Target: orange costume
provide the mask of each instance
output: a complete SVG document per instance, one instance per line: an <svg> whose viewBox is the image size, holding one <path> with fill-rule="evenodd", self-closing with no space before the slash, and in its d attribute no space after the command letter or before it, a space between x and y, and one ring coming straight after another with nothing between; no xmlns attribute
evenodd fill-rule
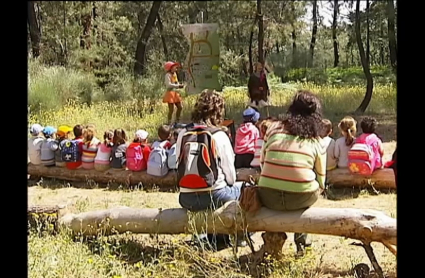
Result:
<svg viewBox="0 0 425 278"><path fill-rule="evenodd" d="M165 81L166 91L163 98L163 103L168 103L170 104L181 103L182 101L180 94L175 90L181 88L180 85L181 85L178 81L177 75L175 72L171 74L170 69L174 66L179 66L179 63L169 62L167 62L164 67L164 68L167 72L165 76Z"/></svg>

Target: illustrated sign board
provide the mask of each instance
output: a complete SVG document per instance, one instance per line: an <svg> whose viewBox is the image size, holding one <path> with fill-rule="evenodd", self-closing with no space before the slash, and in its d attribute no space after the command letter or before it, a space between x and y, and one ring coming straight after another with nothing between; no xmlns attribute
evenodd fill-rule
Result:
<svg viewBox="0 0 425 278"><path fill-rule="evenodd" d="M218 79L219 65L219 43L218 24L191 24L189 25L183 25L182 28L183 33L189 43L190 49L183 67L185 74L186 93L189 95L201 93L203 89L210 89L221 90L221 86Z"/></svg>

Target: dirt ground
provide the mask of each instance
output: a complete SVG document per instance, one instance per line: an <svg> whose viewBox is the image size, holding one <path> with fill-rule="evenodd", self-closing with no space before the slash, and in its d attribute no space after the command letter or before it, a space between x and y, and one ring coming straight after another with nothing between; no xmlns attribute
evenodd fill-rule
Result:
<svg viewBox="0 0 425 278"><path fill-rule="evenodd" d="M51 189L44 186L33 186L28 188L28 205L44 205L73 204L75 212L110 208L121 205L139 208L165 208L180 207L178 201L178 193L145 192L137 190L133 191L98 189L86 189L66 187ZM363 248L350 245L353 240L333 236L313 235L313 253L324 273L325 277L344 277L353 266L361 262L371 265ZM396 217L397 194L391 193L372 194L365 191L357 192L351 189L333 193L337 200L333 200L321 198L314 206L321 207L373 209L384 211L392 217ZM396 278L396 257L380 244L372 244L379 263L390 278ZM385 161L390 159L395 147L395 141L385 143ZM286 253L293 254L295 250L293 242L293 235L289 233L287 241L284 246ZM257 250L262 243L261 233L256 233L253 238ZM229 248L216 253L217 256L226 257L233 256ZM249 248L247 247L239 250L241 255L249 253ZM161 236L165 240L170 240L172 236ZM140 236L141 240L146 236Z"/></svg>

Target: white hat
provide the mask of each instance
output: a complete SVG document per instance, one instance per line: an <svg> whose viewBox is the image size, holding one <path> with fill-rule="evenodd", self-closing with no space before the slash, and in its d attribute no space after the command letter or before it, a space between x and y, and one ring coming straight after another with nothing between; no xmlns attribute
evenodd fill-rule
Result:
<svg viewBox="0 0 425 278"><path fill-rule="evenodd" d="M135 133L135 137L138 138L139 138L142 140L148 139L147 138L149 134L147 131L143 130L139 130Z"/></svg>
<svg viewBox="0 0 425 278"><path fill-rule="evenodd" d="M31 135L35 136L39 134L43 131L44 127L43 127L39 124L34 124L30 127L30 131Z"/></svg>

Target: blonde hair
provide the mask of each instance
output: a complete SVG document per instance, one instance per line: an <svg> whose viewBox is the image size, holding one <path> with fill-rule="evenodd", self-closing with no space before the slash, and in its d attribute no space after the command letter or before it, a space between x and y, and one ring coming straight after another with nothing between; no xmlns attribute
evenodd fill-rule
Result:
<svg viewBox="0 0 425 278"><path fill-rule="evenodd" d="M357 130L356 125L357 123L355 119L349 116L346 116L339 122L338 127L345 138L345 142L347 146L351 146L353 144L356 134Z"/></svg>
<svg viewBox="0 0 425 278"><path fill-rule="evenodd" d="M93 125L86 125L84 129L83 130L83 134L84 142L88 144L92 141L95 135L95 126Z"/></svg>

